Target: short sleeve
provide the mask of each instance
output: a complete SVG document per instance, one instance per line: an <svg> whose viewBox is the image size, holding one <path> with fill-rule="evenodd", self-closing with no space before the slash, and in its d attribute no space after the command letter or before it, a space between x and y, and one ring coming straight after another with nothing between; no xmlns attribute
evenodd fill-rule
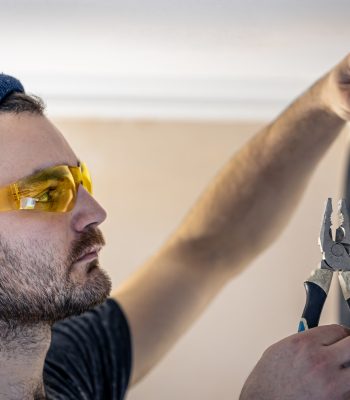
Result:
<svg viewBox="0 0 350 400"><path fill-rule="evenodd" d="M121 400L125 397L131 373L131 363L132 359L130 330L125 315L116 301L109 298L101 305L88 311L81 315L68 318L53 325L52 332L52 341L44 364L44 381L47 399L64 400L68 399L81 400Z"/></svg>

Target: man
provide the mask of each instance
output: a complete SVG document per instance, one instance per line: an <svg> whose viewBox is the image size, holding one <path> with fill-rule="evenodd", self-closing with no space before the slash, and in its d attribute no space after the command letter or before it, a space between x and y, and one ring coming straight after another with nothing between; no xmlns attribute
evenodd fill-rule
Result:
<svg viewBox="0 0 350 400"><path fill-rule="evenodd" d="M109 279L98 263L98 253L104 243L99 227L106 217L106 213L91 195L91 184L87 170L59 132L44 115L40 101L24 94L21 82L5 76L0 77L0 254L0 398L9 399L123 399L128 387L141 379L164 355L202 312L223 286L274 240L295 208L313 169L350 117L350 55L328 74L318 81L273 122L260 132L239 151L219 174L168 241L149 261L106 300L111 286ZM350 359L349 332L338 326L330 326L295 335L273 346L266 352L246 383L240 399L340 399L350 393L350 370L342 367Z"/></svg>

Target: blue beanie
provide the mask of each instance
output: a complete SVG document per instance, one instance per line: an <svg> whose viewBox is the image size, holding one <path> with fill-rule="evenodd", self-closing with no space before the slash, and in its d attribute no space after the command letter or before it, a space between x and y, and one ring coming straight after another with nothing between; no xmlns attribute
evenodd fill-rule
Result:
<svg viewBox="0 0 350 400"><path fill-rule="evenodd" d="M2 73L0 75L0 102L8 95L13 92L20 92L24 93L24 88L20 81L13 77Z"/></svg>

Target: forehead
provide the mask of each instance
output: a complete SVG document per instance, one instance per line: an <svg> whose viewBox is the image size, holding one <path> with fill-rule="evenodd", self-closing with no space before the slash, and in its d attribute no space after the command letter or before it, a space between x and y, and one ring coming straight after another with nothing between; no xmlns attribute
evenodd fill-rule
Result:
<svg viewBox="0 0 350 400"><path fill-rule="evenodd" d="M60 164L77 165L77 158L70 146L58 129L44 116L34 115L27 113L23 113L16 115L7 113L5 114L0 114L0 185L10 183L18 179L31 174L36 170Z"/></svg>

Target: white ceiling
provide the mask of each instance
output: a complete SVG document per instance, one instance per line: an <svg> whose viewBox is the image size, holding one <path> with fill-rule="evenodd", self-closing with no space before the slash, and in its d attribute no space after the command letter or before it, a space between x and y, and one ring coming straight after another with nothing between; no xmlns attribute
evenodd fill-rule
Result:
<svg viewBox="0 0 350 400"><path fill-rule="evenodd" d="M172 0L127 0L122 1L92 0L0 0L1 10L0 17L1 71L20 77L28 91L42 95L46 99L50 115L92 115L97 116L199 118L269 118L316 78L346 54L349 49L350 26L349 22L350 2L343 0L328 1L322 0L244 0Z"/></svg>

